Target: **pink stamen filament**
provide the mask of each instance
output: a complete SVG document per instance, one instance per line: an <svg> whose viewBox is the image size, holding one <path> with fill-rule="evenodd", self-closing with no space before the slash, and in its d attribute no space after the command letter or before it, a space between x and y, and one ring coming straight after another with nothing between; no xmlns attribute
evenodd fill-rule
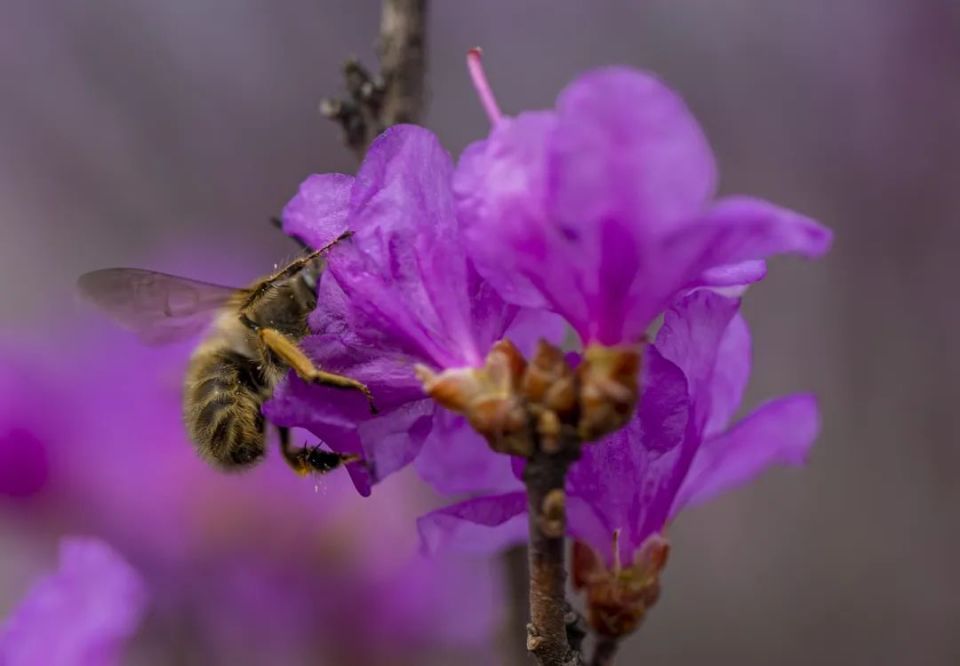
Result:
<svg viewBox="0 0 960 666"><path fill-rule="evenodd" d="M467 65L473 84L483 106L492 124L496 124L502 119L502 114L497 104L495 97L489 84L482 63L482 52L480 48L476 47L469 50L467 56Z"/></svg>

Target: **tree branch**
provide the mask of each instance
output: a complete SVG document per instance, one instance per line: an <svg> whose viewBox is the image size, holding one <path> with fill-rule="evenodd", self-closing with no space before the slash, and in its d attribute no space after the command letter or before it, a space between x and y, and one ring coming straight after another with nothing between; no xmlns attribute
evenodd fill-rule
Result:
<svg viewBox="0 0 960 666"><path fill-rule="evenodd" d="M341 125L347 145L362 159L370 143L387 127L399 123L420 121L424 107L427 0L383 0L379 45L380 75L374 76L355 59L348 60L344 67L347 96L342 99L326 99L321 104L321 113Z"/></svg>
<svg viewBox="0 0 960 666"><path fill-rule="evenodd" d="M568 605L565 598L566 572L564 566L565 529L566 525L564 487L567 470L576 455L563 450L571 448L576 452L577 442L571 447L562 447L556 452L537 450L527 463L524 478L527 490L529 522L529 587L531 621L528 627L527 647L541 666L580 666L582 662L579 652L573 649L568 641L567 626Z"/></svg>
<svg viewBox="0 0 960 666"><path fill-rule="evenodd" d="M380 52L381 72L384 84L384 95L380 118L383 128L398 123L417 122L422 114L424 102L426 59L426 34L427 0L385 0L381 19Z"/></svg>

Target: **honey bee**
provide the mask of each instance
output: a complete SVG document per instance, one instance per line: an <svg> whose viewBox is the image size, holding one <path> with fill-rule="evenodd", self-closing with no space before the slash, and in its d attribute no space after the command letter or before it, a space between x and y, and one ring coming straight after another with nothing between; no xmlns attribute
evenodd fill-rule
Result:
<svg viewBox="0 0 960 666"><path fill-rule="evenodd" d="M349 231L328 245L305 255L243 290L142 269L114 268L94 271L79 277L78 286L83 295L149 344L160 344L186 339L209 327L208 333L192 355L184 381L183 410L186 427L202 458L227 471L248 468L260 460L266 452L266 423L260 409L289 368L307 382L361 392L368 400L372 412L377 412L369 388L357 380L318 369L297 344L308 334L307 318L317 305L316 285L324 266L324 252L349 235ZM280 445L284 458L299 474L330 471L342 465L359 460L358 456L340 454L313 447L296 448L291 445L289 429L280 427Z"/></svg>

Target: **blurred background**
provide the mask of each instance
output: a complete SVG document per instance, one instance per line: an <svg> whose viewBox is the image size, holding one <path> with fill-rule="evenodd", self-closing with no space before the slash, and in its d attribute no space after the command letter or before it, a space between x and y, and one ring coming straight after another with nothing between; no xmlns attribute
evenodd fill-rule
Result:
<svg viewBox="0 0 960 666"><path fill-rule="evenodd" d="M163 590L129 652L129 664L353 664L496 663L490 638L504 622L502 581L487 562L418 569L412 519L433 501L414 480L399 477L366 502L353 495L345 476L300 480L275 458L244 478L216 475L199 465L180 431L176 385L189 348L146 349L72 301L76 275L112 264L142 266L240 285L293 255L295 247L268 224L308 173L356 168L335 127L318 116L318 100L340 92L340 62L353 53L373 65L380 3L343 0L196 2L13 0L0 5L0 359L0 442L33 442L0 455L0 618L22 596L34 576L55 566L57 537L77 532L103 535ZM674 548L662 598L618 664L960 664L960 353L960 314L955 289L960 250L960 4L946 0L659 0L494 2L433 4L429 28L429 125L455 154L488 129L463 67L466 48L482 45L489 75L505 113L549 105L567 81L588 68L617 62L655 70L687 98L717 151L724 193L749 192L805 212L834 228L836 248L818 265L776 260L766 281L750 291L745 308L754 333L754 374L747 402L806 389L821 396L825 427L806 471L773 471L750 487L682 516L670 533ZM381 639L361 646L347 640L361 621ZM442 576L451 577L434 598L422 594Z"/></svg>

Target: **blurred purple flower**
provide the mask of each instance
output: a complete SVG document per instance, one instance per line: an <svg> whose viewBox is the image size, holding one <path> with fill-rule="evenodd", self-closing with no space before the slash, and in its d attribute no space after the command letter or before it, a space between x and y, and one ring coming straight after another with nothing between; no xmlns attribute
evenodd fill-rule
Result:
<svg viewBox="0 0 960 666"><path fill-rule="evenodd" d="M137 572L107 544L99 540L71 538L61 542L59 569L38 581L0 627L0 662L5 666L105 666L120 663L123 648L127 640L136 630L143 616L147 598L144 584Z"/></svg>
<svg viewBox="0 0 960 666"><path fill-rule="evenodd" d="M615 561L630 562L643 544L683 508L697 504L744 483L773 464L802 464L820 426L816 400L808 395L789 396L768 402L731 427L727 424L739 406L749 376L750 336L736 300L703 289L685 297L668 311L655 343L647 348L642 379L642 393L637 415L624 429L583 450L582 458L572 466L567 479L568 530L573 537L590 545L610 567ZM516 479L513 492L471 499L424 516L418 523L426 549L435 551L448 547L489 552L526 536L526 506L522 484ZM619 544L619 561L613 550L616 532Z"/></svg>
<svg viewBox="0 0 960 666"><path fill-rule="evenodd" d="M650 74L626 68L599 69L579 77L560 94L555 110L526 112L514 118L500 117L473 53L471 68L494 125L489 137L466 148L453 178L457 211L469 251L478 271L510 302L533 308L548 307L563 315L585 342L612 345L640 341L650 323L684 290L699 286L736 286L762 279L765 269L762 259L780 252L816 257L828 250L832 234L812 220L759 199L739 196L713 200L717 178L713 155L699 125L678 95Z"/></svg>
<svg viewBox="0 0 960 666"><path fill-rule="evenodd" d="M59 333L0 341L0 387L9 379L15 402L0 408L0 433L20 429L43 443L48 470L29 504L0 494L0 524L15 523L45 539L44 525L100 535L123 551L144 577L154 599L156 620L137 638L138 652L158 653L166 664L174 647L211 655L212 661L241 665L267 662L361 664L395 663L388 655L406 654L416 663L431 663L438 651L470 664L488 664L499 604L499 578L487 561L457 558L427 564L418 557L416 536L408 526L434 502L412 478L392 478L374 498L360 503L346 475L335 473L315 480L296 477L275 451L258 467L242 475L226 475L203 463L186 437L181 416L181 387L190 346L145 348L133 336L77 313L67 334L77 352L66 358L55 352L65 344ZM2 472L15 480L33 475L33 464L14 448L13 467ZM186 262L211 273L197 277L229 282L229 271L221 274L204 263ZM387 589L415 597L386 604L377 598ZM464 598L477 599L475 606L456 615L449 611ZM373 615L394 630L379 632L367 626ZM361 641L341 640L347 631L363 636ZM405 585L408 578L420 581L417 590ZM420 598L432 598L437 603L417 605ZM173 636L156 633L157 625Z"/></svg>
<svg viewBox="0 0 960 666"><path fill-rule="evenodd" d="M56 414L49 414L48 406L37 404L29 399L32 387L36 386L35 369L27 367L11 354L7 357L0 357L0 497L30 499L40 494L47 483L49 474L48 440L58 418Z"/></svg>
<svg viewBox="0 0 960 666"><path fill-rule="evenodd" d="M355 179L341 174L314 175L305 181L284 212L284 230L313 247L321 247L349 228L354 235L331 250L319 288L319 305L310 321L313 334L302 345L320 367L356 378L370 386L381 414L371 417L361 396L306 384L292 376L265 407L265 413L274 423L307 428L338 452L363 453L367 464L349 466L359 492L369 495L370 485L412 461L422 448L454 448L462 440L479 451L481 439L426 397L412 370L418 362L439 369L480 366L493 343L507 335L532 344L535 335L560 337L562 324L555 315L526 313L504 301L476 272L466 253L455 213L451 183L454 164L433 133L414 125L388 128L372 145ZM472 473L492 478L509 469L509 461L484 449ZM426 478L443 487L445 474L432 475L427 461Z"/></svg>

